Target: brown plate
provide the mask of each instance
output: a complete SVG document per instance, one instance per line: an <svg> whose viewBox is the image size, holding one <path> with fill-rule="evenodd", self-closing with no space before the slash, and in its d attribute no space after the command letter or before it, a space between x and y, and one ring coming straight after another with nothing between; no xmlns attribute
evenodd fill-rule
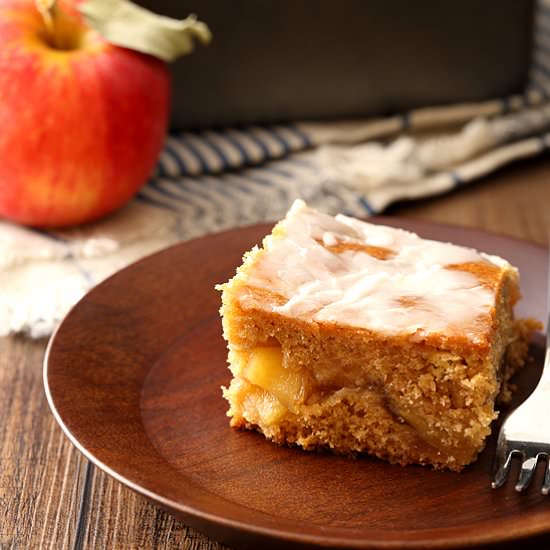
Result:
<svg viewBox="0 0 550 550"><path fill-rule="evenodd" d="M132 489L158 503L208 535L235 547L285 547L398 548L446 548L500 541L550 532L550 501L539 494L541 471L532 488L520 496L514 492L511 483L496 492L489 487L494 442L492 438L478 461L460 473L434 472L427 468L394 466L372 458L352 459L279 447L266 441L259 434L230 430L219 386L229 381L218 311L220 298L213 285L228 279L246 251L271 229L269 225L260 225L213 235L172 247L124 269L91 291L69 314L51 340L45 361L45 385L52 410L70 440L96 465ZM544 319L547 251L533 244L479 231L394 218L380 218L382 222L418 231L422 236L464 244L504 256L521 269L524 296L517 313ZM542 349L541 343L533 345L534 364L517 378L520 389L516 402L531 391L542 367Z"/></svg>

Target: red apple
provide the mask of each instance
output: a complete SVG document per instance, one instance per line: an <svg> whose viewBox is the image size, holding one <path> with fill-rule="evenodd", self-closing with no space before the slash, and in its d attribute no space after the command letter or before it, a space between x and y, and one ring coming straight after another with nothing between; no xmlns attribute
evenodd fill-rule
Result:
<svg viewBox="0 0 550 550"><path fill-rule="evenodd" d="M59 5L51 33L32 0L0 0L0 216L21 223L36 226L63 226L82 223L98 218L116 209L129 200L146 181L154 166L163 142L168 121L170 82L165 63L153 57L109 44L95 31L86 27L73 6L66 4Z"/></svg>

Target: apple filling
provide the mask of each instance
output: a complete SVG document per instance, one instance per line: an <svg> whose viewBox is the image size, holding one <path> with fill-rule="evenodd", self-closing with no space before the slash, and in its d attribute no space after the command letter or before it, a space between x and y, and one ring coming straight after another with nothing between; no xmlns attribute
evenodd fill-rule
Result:
<svg viewBox="0 0 550 550"><path fill-rule="evenodd" d="M270 406L266 408L267 415L262 415L264 421L268 424L274 422L272 416L281 417L281 409L275 406L278 404L283 407L283 412L289 411L296 414L298 406L304 402L310 392L310 381L305 372L284 367L283 352L281 346L270 346L268 347L256 347L249 352L247 360L240 375L249 382L267 392L268 396L267 401Z"/></svg>
<svg viewBox="0 0 550 550"><path fill-rule="evenodd" d="M415 409L393 399L377 383L359 387L347 384L330 387L317 384L309 372L304 368L289 367L285 362L285 355L281 345L270 341L268 345L259 346L247 351L235 352L232 360L239 382L235 385L243 392L240 398L249 403L243 406L248 411L247 420L253 424L260 425L265 429L277 425L289 414L303 415L306 410L313 414L315 403L345 400L345 395L352 395L361 402L363 407L368 403L368 409L374 417L381 416L387 418L401 426L407 426L410 434L436 449L440 449L460 460L468 460L471 453L469 444L463 452L456 444L446 444L447 435L441 427Z"/></svg>

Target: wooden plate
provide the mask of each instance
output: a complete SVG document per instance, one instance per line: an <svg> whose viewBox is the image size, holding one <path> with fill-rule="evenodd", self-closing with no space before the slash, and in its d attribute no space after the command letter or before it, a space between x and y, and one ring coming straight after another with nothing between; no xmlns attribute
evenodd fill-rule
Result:
<svg viewBox="0 0 550 550"><path fill-rule="evenodd" d="M541 472L528 493L517 495L510 484L496 492L489 487L494 440L490 441L478 461L461 473L435 472L427 468L393 466L373 458L351 459L274 446L255 433L230 430L219 386L229 381L218 311L220 298L213 285L227 280L241 260L242 253L256 243L271 229L265 224L213 235L172 247L122 270L89 293L69 314L51 340L45 361L45 384L51 408L68 437L92 462L121 482L174 513L209 536L238 548L294 547L389 548L446 548L509 540L525 536L550 532L550 501L539 494ZM541 247L518 240L462 228L394 218L380 218L382 222L418 231L422 236L464 244L504 256L521 269L524 296L517 313L544 319L547 253ZM533 345L534 364L520 375L518 401L531 391L542 367L542 343Z"/></svg>

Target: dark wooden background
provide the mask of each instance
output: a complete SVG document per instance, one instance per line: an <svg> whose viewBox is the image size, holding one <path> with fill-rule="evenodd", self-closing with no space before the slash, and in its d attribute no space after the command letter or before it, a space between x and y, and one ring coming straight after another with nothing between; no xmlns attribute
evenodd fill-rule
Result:
<svg viewBox="0 0 550 550"><path fill-rule="evenodd" d="M144 549L183 548L197 550L220 550L221 546L191 529L88 464L63 435L49 411L43 391L42 378L42 361L47 341L33 341L20 337L0 338L0 549L7 549ZM486 229L546 244L550 227L550 154L517 164L476 183L441 197L393 206L387 213ZM522 545L524 549L550 548L550 538Z"/></svg>

